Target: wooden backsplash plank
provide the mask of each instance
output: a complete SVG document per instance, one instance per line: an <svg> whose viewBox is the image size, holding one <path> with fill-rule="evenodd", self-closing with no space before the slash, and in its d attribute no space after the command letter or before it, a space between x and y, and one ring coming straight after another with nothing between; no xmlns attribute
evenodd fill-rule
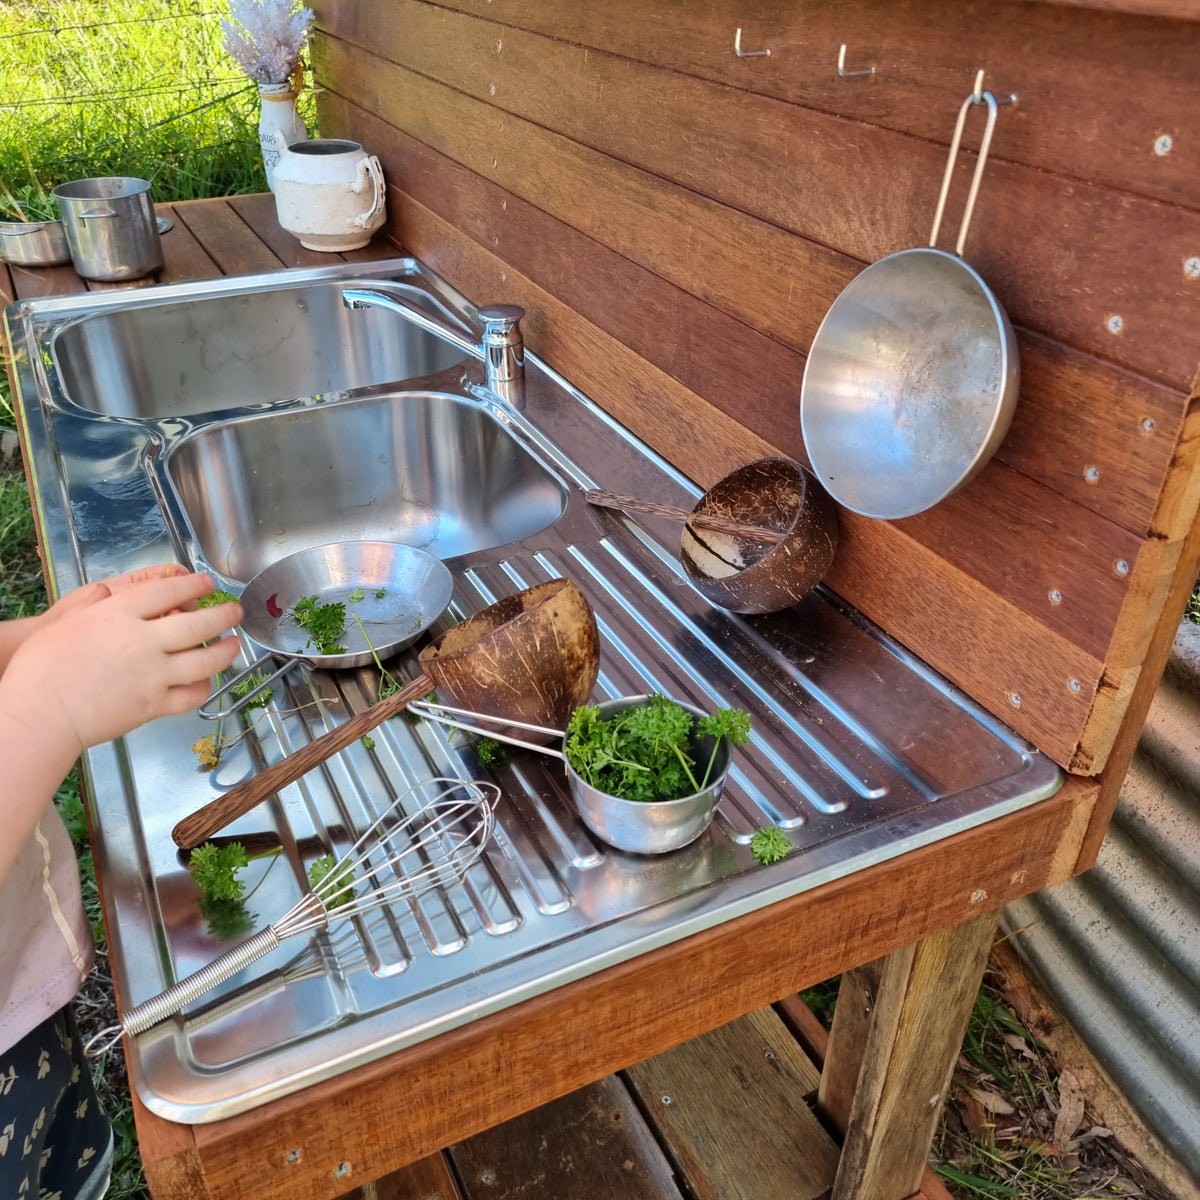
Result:
<svg viewBox="0 0 1200 1200"><path fill-rule="evenodd" d="M824 0L798 5L792 0L762 1L735 19L715 4L680 5L659 21L650 20L645 0L611 0L603 5L556 5L537 0L442 0L443 6L533 32L936 141L947 142L952 124L946 121L972 85L976 69L987 68L985 85L999 95L1017 93L1019 107L998 131L994 150L1002 158L1153 198L1200 207L1200 157L1186 133L1183 113L1200 110L1200 74L1194 70L1194 47L1186 36L1163 36L1162 22L1112 14L1066 12L1041 4L993 2L983 6L931 5L925 0L897 0L882 6L866 0ZM872 77L839 78L836 69L837 47L847 43L847 68L875 65ZM745 47L770 47L769 58L738 58L733 49L734 27L741 25ZM1178 0L1178 8L1196 8L1192 0ZM1169 150L1160 140L1164 134L1173 139Z"/></svg>
<svg viewBox="0 0 1200 1200"><path fill-rule="evenodd" d="M455 209L478 240L505 245L533 271L529 255L537 253L540 271L557 271L556 294L571 288L578 263L593 263L627 279L622 296L656 295L673 310L668 321L678 324L685 305L670 301L645 273L622 264L628 258L683 292L737 316L741 328L760 329L793 345L807 345L825 312L860 264L605 157L514 117L504 119L525 141L501 171L492 170L487 122L498 119L485 105L389 64L369 65L344 47L322 42L318 61L341 78L351 69L363 105L395 123L411 137L385 166L439 209ZM1184 403L1183 397L1037 336L1021 334L1025 379L1012 433L998 452L999 460L1049 483L1069 497L1135 532L1149 528ZM799 424L800 358L790 373L774 352L747 379L731 408L721 384L710 390L695 378L684 381L758 431L803 458ZM637 308L625 300L600 312L596 294L589 287L578 299L579 310L604 327ZM568 218L593 241L564 247L555 217ZM1075 454L1062 452L1064 429L1087 437ZM718 354L698 347L697 374L702 377ZM321 103L339 121L341 98L327 92ZM424 146L426 142L475 171L466 174ZM676 371L672 355L641 350L661 366ZM663 338L662 328L646 322L655 339ZM372 146L391 136L384 125ZM1151 435L1140 432L1146 419L1154 423Z"/></svg>
<svg viewBox="0 0 1200 1200"><path fill-rule="evenodd" d="M944 145L630 61L624 58L511 28L498 34L495 24L411 1L396 6L364 0L361 20L369 20L369 47L391 46L388 55L459 90L582 143L865 262L927 241L946 154ZM1197 364L1196 328L1200 328L1200 286L1184 272L1200 246L1200 213L1091 185L992 158L967 254L1017 322L1181 388ZM970 161L963 161L942 241L950 245ZM513 152L501 120L493 131L492 157L498 163Z"/></svg>
<svg viewBox="0 0 1200 1200"><path fill-rule="evenodd" d="M1076 764L1081 743L1088 746L1089 768L1102 766L1104 746L1098 740L1111 735L1106 725L1097 733L1090 727L1092 707L1104 674L1102 662L1060 637L965 573L955 570L935 553L907 536L893 524L876 522L842 512L840 545L827 581L841 596L852 597L856 607L1064 767Z"/></svg>
<svg viewBox="0 0 1200 1200"><path fill-rule="evenodd" d="M1184 537L1185 528L1168 514L1159 512L1163 484L1189 405L1184 392L1158 386L1133 373L1105 363L1037 334L1017 329L1022 387L1012 426L997 455L997 459L1135 532L1173 538Z"/></svg>
<svg viewBox="0 0 1200 1200"><path fill-rule="evenodd" d="M1141 538L1107 523L1007 467L993 462L973 481L927 511L894 524L917 541L1094 656L1112 662L1111 644L1142 542Z"/></svg>

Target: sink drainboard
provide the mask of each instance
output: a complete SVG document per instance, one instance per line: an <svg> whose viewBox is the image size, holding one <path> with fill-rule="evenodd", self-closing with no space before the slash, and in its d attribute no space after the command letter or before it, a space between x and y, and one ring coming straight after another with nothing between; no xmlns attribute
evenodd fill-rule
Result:
<svg viewBox="0 0 1200 1200"><path fill-rule="evenodd" d="M194 1122L224 1117L665 943L1034 801L1058 787L1059 771L827 595L814 595L786 614L793 642L787 658L763 651L766 628L710 611L681 578L673 561L650 543L615 538L578 544L549 532L535 545L496 551L456 570L455 620L512 591L561 574L577 582L594 606L603 639L599 696L659 691L705 707L763 705L748 746L739 751L714 824L697 843L660 859L626 855L600 844L575 816L560 767L546 757L518 750L493 776L502 789L494 844L461 884L335 927L300 952L285 947L228 986L222 996L140 1038L134 1052L135 1079L148 1106L171 1119ZM266 868L252 905L268 922L296 901L303 864L370 820L380 804L422 776L481 773L470 737L431 723L397 718L374 732L372 749L357 744L224 832L274 835L290 853ZM271 762L372 700L377 672L309 673L293 671L251 746L222 766L233 778L248 770L252 750ZM778 867L759 868L748 851L749 838L764 823L784 828L797 851ZM173 975L186 975L220 952L216 940L172 929ZM890 723L880 719L879 696L908 695ZM398 665L410 679L418 671L413 650ZM932 748L958 744L957 767ZM958 793L957 772L970 773L976 786ZM937 727L911 728L913 708ZM171 886L169 872L156 872L160 889ZM740 666L750 654L760 669ZM993 778L977 786L989 764Z"/></svg>

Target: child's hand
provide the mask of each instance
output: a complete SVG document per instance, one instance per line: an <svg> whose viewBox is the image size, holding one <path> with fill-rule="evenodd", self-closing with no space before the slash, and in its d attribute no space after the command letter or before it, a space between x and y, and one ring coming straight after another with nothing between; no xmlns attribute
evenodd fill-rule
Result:
<svg viewBox="0 0 1200 1200"><path fill-rule="evenodd" d="M177 563L162 563L80 586L64 594L45 610L34 617L8 623L8 629L24 625L18 643L37 629L42 628L60 618L138 583L162 578L179 577L189 574L186 568Z"/></svg>
<svg viewBox="0 0 1200 1200"><path fill-rule="evenodd" d="M212 579L175 567L171 575L159 567L79 589L60 600L16 652L4 676L6 694L23 696L21 720L61 748L71 747L73 758L88 747L122 735L156 717L183 712L200 705L209 693L209 677L227 668L239 652L236 639L212 641L241 621L241 606L234 604L183 611L213 588Z"/></svg>

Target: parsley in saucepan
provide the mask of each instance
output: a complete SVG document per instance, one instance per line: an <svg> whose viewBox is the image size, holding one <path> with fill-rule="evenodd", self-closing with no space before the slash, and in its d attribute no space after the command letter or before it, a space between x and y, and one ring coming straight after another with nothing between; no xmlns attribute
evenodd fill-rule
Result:
<svg viewBox="0 0 1200 1200"><path fill-rule="evenodd" d="M741 710L727 709L698 720L682 706L665 696L655 694L643 705L633 707L607 720L601 717L599 707L585 706L577 710L569 723L565 752L570 765L586 783L608 794L627 800L648 801L675 800L706 788L723 738L735 746L747 741L750 729L749 716ZM697 743L708 736L715 740L702 776L697 779Z"/></svg>

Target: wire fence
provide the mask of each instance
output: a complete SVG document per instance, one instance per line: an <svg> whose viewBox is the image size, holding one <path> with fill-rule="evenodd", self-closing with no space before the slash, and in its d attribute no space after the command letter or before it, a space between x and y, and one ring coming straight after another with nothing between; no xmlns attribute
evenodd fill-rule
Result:
<svg viewBox="0 0 1200 1200"><path fill-rule="evenodd" d="M195 19L196 16L217 16L217 10L201 10L200 12L172 13L154 17L131 17L114 20L65 25L55 24L39 28L20 30L8 33L0 33L0 42L17 38L47 35L57 36L65 32L82 31L111 28L115 26L144 25Z"/></svg>
<svg viewBox="0 0 1200 1200"><path fill-rule="evenodd" d="M57 0L53 4L0 0L0 219L47 219L55 214L47 194L54 185L86 176L127 175L151 180L155 200L165 202L266 189L257 134L259 106L256 84L237 71L224 49L220 7L198 0ZM313 125L316 111L310 96L301 105L302 116Z"/></svg>

